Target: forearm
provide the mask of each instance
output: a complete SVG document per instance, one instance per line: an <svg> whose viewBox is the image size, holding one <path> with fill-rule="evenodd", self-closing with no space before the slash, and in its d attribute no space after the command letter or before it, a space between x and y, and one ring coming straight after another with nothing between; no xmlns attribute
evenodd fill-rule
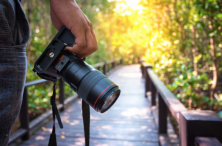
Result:
<svg viewBox="0 0 222 146"><path fill-rule="evenodd" d="M90 21L81 10L77 4L75 0L51 0L50 3L50 13L53 25L59 30L64 24L68 29L70 29L72 33L76 38L76 44L72 47L67 47L68 50L74 53L78 54L82 57L85 57L91 54L98 49L95 35L93 31L92 25Z"/></svg>

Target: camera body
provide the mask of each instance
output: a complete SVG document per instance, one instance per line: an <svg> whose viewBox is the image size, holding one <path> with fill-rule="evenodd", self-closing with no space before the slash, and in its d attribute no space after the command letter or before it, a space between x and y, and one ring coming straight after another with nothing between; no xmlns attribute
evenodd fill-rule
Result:
<svg viewBox="0 0 222 146"><path fill-rule="evenodd" d="M87 63L77 55L73 55L72 53L65 49L67 45L68 46L73 46L75 43L75 38L69 29L63 26L41 55L35 63L33 71L40 77L47 80L55 82L61 78L70 85L73 90L78 93L78 95L92 107L97 111L102 113L108 110L115 102L120 95L120 91L119 87L99 71L95 69Z"/></svg>
<svg viewBox="0 0 222 146"><path fill-rule="evenodd" d="M57 34L44 51L41 55L37 60L34 65L34 67L33 71L40 77L47 80L55 82L56 81L62 77L55 71L55 68L57 61L61 56L65 54L74 55L70 53L71 52L65 50L66 46L73 46L75 43L75 38L72 34L70 30L68 30L64 25ZM77 57L79 56L75 56L75 59L81 59ZM63 66L65 66L64 64Z"/></svg>

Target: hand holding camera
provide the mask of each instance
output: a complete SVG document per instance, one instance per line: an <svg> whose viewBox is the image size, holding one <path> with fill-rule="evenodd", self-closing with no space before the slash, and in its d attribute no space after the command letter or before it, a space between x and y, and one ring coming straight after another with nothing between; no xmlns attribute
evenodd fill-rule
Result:
<svg viewBox="0 0 222 146"><path fill-rule="evenodd" d="M67 47L66 49L73 53L77 54L82 58L86 57L94 52L98 49L97 43L95 35L93 31L92 25L89 19L85 15L74 0L51 0L50 3L50 14L52 22L56 29L59 30L65 25L72 33L76 38L75 42L77 42L71 47Z"/></svg>
<svg viewBox="0 0 222 146"><path fill-rule="evenodd" d="M103 74L99 71L94 69L93 67L89 65L82 59L78 56L73 54L69 51L65 49L67 46L71 46L75 45L75 39L76 39L73 35L70 30L63 26L42 54L35 63L33 71L41 78L55 82L61 78L68 83L73 90L78 93L79 96L85 101L93 108L97 111L102 113L108 110L118 98L120 94L120 90L118 86L110 80Z"/></svg>

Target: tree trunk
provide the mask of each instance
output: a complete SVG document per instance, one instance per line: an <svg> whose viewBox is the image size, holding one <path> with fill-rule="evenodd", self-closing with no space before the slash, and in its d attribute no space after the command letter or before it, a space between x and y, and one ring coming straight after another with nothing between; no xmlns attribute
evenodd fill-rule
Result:
<svg viewBox="0 0 222 146"><path fill-rule="evenodd" d="M210 42L211 54L213 62L212 64L213 70L213 82L210 89L210 101L213 102L215 91L216 93L216 88L218 80L218 70L217 65L216 54L216 50L214 44L215 40L214 36L211 36L210 38ZM209 24L209 28L212 32L213 31L212 20L212 18L210 18ZM213 106L212 104L211 108L211 110Z"/></svg>
<svg viewBox="0 0 222 146"><path fill-rule="evenodd" d="M198 75L198 70L197 61L196 63L195 58L197 55L197 49L195 41L195 37L196 33L195 30L195 26L193 26L192 29L193 39L192 43L193 47L192 51L193 59L193 63L195 74Z"/></svg>

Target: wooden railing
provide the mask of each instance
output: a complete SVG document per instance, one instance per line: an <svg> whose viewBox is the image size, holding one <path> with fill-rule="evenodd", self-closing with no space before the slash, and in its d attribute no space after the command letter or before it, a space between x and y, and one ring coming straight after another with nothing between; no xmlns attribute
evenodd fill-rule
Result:
<svg viewBox="0 0 222 146"><path fill-rule="evenodd" d="M30 131L37 127L38 125L51 116L51 110L43 114L37 118L30 122L29 120L28 105L28 87L32 86L49 82L49 81L42 79L34 81L30 82L29 82L25 84L23 96L23 100L19 116L21 128L12 135L11 136L9 140L9 144L16 140L17 139L22 138L20 139L25 140L29 139L30 135ZM96 69L101 71L106 75L110 73L113 69L123 64L123 59L115 59L117 60L113 60L106 62L104 60L104 62L93 65L92 66ZM58 109L58 110L63 111L68 104L78 97L78 95L71 97L66 100L65 101L64 92L64 82L61 78L59 81L59 105L57 105Z"/></svg>
<svg viewBox="0 0 222 146"><path fill-rule="evenodd" d="M143 76L145 79L145 94L146 98L149 94L151 97L151 106L158 106L158 123L157 128L158 126L159 139L160 145L170 145L169 138L167 134L167 117L168 113L172 115L176 120L179 125L179 136L180 146L190 146L194 145L199 146L214 146L214 144L218 144L221 146L222 138L222 119L215 112L208 110L197 111L193 110L187 110L183 104L174 96L152 70L152 66L147 65L145 62L140 59L141 69ZM156 102L158 96L158 102Z"/></svg>

